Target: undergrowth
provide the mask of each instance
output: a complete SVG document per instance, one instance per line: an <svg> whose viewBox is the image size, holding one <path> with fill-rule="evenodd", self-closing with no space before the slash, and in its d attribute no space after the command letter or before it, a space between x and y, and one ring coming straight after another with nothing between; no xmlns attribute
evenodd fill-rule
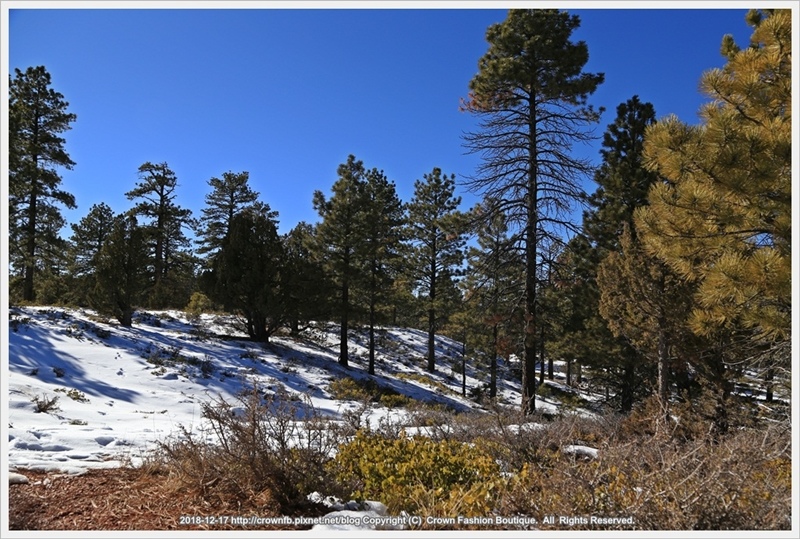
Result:
<svg viewBox="0 0 800 539"><path fill-rule="evenodd" d="M487 414L454 414L445 410L418 409L405 424L380 424L376 429L357 418L338 423L321 417L308 402L293 401L280 393L266 395L255 388L233 404L220 400L203 406L206 429L194 433L184 427L178 437L161 443L159 454L150 463L202 498L244 507L269 508L276 514L309 514L308 494L314 491L348 500L381 500L391 513L421 516L421 522L411 527L428 529L481 528L480 524L454 524L426 517L512 517L522 515L539 519L532 529L564 529L562 524L542 521L545 515L586 516L568 529L668 530L723 529L791 529L791 456L789 423L783 422L758 427L741 425L724 435L714 432L712 420L691 416L691 434L679 416L666 422L656 405L647 403L628 416L613 415L589 417L569 413L547 421L498 408ZM565 450L580 444L597 449L599 457ZM412 423L426 429L426 436L409 436L404 429ZM589 515L618 519L599 524L590 522Z"/></svg>

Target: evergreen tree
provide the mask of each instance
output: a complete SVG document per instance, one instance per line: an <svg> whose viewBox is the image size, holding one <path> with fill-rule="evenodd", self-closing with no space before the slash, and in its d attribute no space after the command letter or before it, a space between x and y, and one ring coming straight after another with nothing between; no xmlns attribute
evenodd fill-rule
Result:
<svg viewBox="0 0 800 539"><path fill-rule="evenodd" d="M465 290L465 299L472 317L480 322L479 327L485 332L487 328L490 334L473 336L478 348L482 348L489 357L489 398L496 399L498 358L502 355L507 359L512 349L512 343L515 337L512 323L521 310L524 287L524 266L521 258L508 235L508 226L502 213L492 211L492 206L498 202L489 200L477 206L472 213L490 215L489 219L481 220L477 232L477 245L470 248L467 256L468 264L463 286Z"/></svg>
<svg viewBox="0 0 800 539"><path fill-rule="evenodd" d="M116 218L112 209L105 203L93 204L88 213L77 223L71 225L73 233L70 239L71 266L70 271L74 284L71 296L72 300L79 305L85 305L94 283L97 264L97 258L102 247L114 227Z"/></svg>
<svg viewBox="0 0 800 539"><path fill-rule="evenodd" d="M317 228L315 251L321 259L326 270L334 282L338 291L336 312L340 319L340 346L339 363L343 366L348 366L348 334L349 324L353 309L353 302L350 296L351 289L360 277L359 250L363 241L362 229L357 224L363 210L364 198L364 187L366 171L362 161L356 159L353 155L349 155L347 161L337 168L338 179L332 187L332 196L327 200L321 191L315 191L313 198L313 206L322 219Z"/></svg>
<svg viewBox="0 0 800 539"><path fill-rule="evenodd" d="M281 276L284 270L284 252L277 230L277 225L272 215L261 206L246 209L233 216L228 233L223 240L220 250L212 260L212 269L205 272L201 281L208 296L214 301L223 305L226 310L242 315L245 320L246 332L253 341L265 342L286 321L286 313Z"/></svg>
<svg viewBox="0 0 800 539"><path fill-rule="evenodd" d="M511 226L519 227L526 260L525 305L525 343L522 408L527 414L535 409L535 371L538 339L540 332L537 319L537 270L545 235L555 240L571 227L568 216L573 202L582 198L581 180L592 169L588 162L570 155L574 143L589 140L591 135L587 128L599 120L599 114L586 104L587 98L603 80L603 74L582 73L582 69L588 59L588 48L584 42L573 43L569 37L580 24L577 16L555 10L510 10L505 21L489 27L486 36L490 49L479 61L479 71L470 82L470 93L462 108L481 117L480 131L467 134L465 138L467 149L484 157L476 177L470 180L470 189L502 201L497 210L507 213Z"/></svg>
<svg viewBox="0 0 800 539"><path fill-rule="evenodd" d="M306 222L299 222L283 239L284 249L286 260L282 280L286 298L287 316L292 333L299 333L300 323L324 319L331 313L330 298L333 289L333 285L320 260L315 257L314 248L316 230Z"/></svg>
<svg viewBox="0 0 800 539"><path fill-rule="evenodd" d="M29 302L35 299L34 276L43 259L63 252L63 242L59 241L58 230L65 224L57 204L70 208L76 207L73 195L60 189L61 179L57 170L59 166L71 170L75 164L65 150L65 140L58 135L69 130L77 115L67 112L68 104L63 95L51 88L51 76L43 66L28 68L24 73L16 68L14 80L9 76L9 255L12 269L22 275L22 299Z"/></svg>
<svg viewBox="0 0 800 539"><path fill-rule="evenodd" d="M747 21L754 29L749 48L739 49L729 35L723 39L722 51L728 60L723 69L713 69L702 75L701 88L712 100L700 109L701 125L689 126L671 115L648 129L644 149L645 165L667 180L656 184L649 191L649 205L636 211L636 225L647 248L682 277L697 284L696 304L689 323L697 334L707 336L748 333L748 354L753 361L766 351L784 350L770 359L772 366L788 367L791 336L791 186L792 155L791 138L791 12L787 10L749 11Z"/></svg>
<svg viewBox="0 0 800 539"><path fill-rule="evenodd" d="M138 226L135 216L131 213L116 217L113 227L96 257L96 284L90 303L98 312L116 317L122 326L128 327L132 326L132 316L137 306L144 299L148 285L146 271L146 262L147 250L144 230Z"/></svg>
<svg viewBox="0 0 800 539"><path fill-rule="evenodd" d="M219 250L229 230L234 216L244 209L253 206L257 202L259 194L251 189L248 183L250 174L246 171L239 173L223 172L221 179L216 177L211 178L208 183L212 188L212 192L206 195L205 200L206 205L201 211L202 215L199 220L198 233L199 238L197 253L201 255L206 255L210 257Z"/></svg>
<svg viewBox="0 0 800 539"><path fill-rule="evenodd" d="M448 176L442 173L441 168L435 167L430 174L424 174L422 181L416 179L414 196L407 206L408 217L407 236L412 245L408 257L409 269L420 292L427 297L428 363L427 367L429 372L435 372L435 350L434 339L437 328L443 323L442 308L446 297L439 292L445 288L441 285L453 278L462 262L464 254L462 249L465 243L463 216L458 210L462 198L454 196L455 186L455 175Z"/></svg>
<svg viewBox="0 0 800 539"><path fill-rule="evenodd" d="M147 162L139 167L139 180L134 189L125 194L129 200L139 200L133 209L134 214L150 220L144 227L152 250L151 263L152 286L148 302L151 307L160 308L171 304L183 306L189 298L183 294L177 299L174 293L180 280L175 278L182 273L184 278L192 273L192 269L185 267L192 264L192 257L186 256L190 243L183 231L184 228L193 226L190 210L182 208L175 203L178 182L175 174L166 163L155 164Z"/></svg>
<svg viewBox="0 0 800 539"><path fill-rule="evenodd" d="M52 207L40 215L37 227L42 247L39 251L36 273L37 277L34 286L34 295L37 303L49 305L69 302L71 287L71 277L69 273L70 260L69 255L68 242L59 235L66 222L56 207Z"/></svg>
<svg viewBox="0 0 800 539"><path fill-rule="evenodd" d="M398 262L404 219L403 206L396 192L395 184L389 181L383 172L374 168L366 173L363 193L364 199L363 211L358 219L363 231L363 242L360 250L363 263L363 287L368 310L369 334L369 356L368 371L370 375L375 375L375 331L380 303L387 299L386 291L391 288L395 271L394 265Z"/></svg>
<svg viewBox="0 0 800 539"><path fill-rule="evenodd" d="M591 209L583 213L583 234L572 239L559 269L559 286L555 290L563 319L561 323L561 334L554 344L554 350L567 359L574 358L579 362L595 369L594 378L603 381L607 389L613 390L618 398L621 412L629 412L635 400L646 393L646 381L652 369L641 353L618 330L614 336L599 311L600 291L597 281L598 266L605 257L621 250L620 243L623 229L630 230L631 241L636 242L633 214L636 208L647 204L647 192L650 186L658 180L658 175L644 168L643 163L644 134L648 126L655 122L655 112L651 103L643 103L636 95L617 107L617 116L604 133L601 152L602 162L593 177L598 186L588 200Z"/></svg>
<svg viewBox="0 0 800 539"><path fill-rule="evenodd" d="M691 306L692 287L678 277L662 262L645 252L626 227L622 235L619 251L609 253L599 266L597 272L597 282L600 292L599 310L615 336L622 336L657 366L657 393L662 410L666 418L669 407L669 380L671 363L681 342L686 341L685 320Z"/></svg>

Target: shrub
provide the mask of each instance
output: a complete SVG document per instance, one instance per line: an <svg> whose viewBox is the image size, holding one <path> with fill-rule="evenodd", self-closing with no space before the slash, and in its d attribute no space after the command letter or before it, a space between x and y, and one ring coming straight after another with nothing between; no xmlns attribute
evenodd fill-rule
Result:
<svg viewBox="0 0 800 539"><path fill-rule="evenodd" d="M338 443L337 430L328 426L309 405L291 400L284 390L266 397L255 387L239 396L236 406L221 399L203 404L202 415L208 421L206 429L197 435L182 427L179 435L159 444L158 462L149 464L165 468L181 483L196 490L205 500L221 502L236 507L248 507L272 511L276 514L295 514L300 510L309 510L306 494L316 490L328 490L333 482L324 465L330 459L329 454ZM302 422L298 421L299 416L309 418Z"/></svg>
<svg viewBox="0 0 800 539"><path fill-rule="evenodd" d="M633 524L601 525L598 529L681 530L712 529L788 529L791 525L791 501L790 460L786 437L763 431L757 439L753 432L742 432L721 439L709 436L689 441L670 438L659 432L622 443L618 441L604 447L600 459L588 461L572 458L552 449L550 458L537 465L524 465L522 471L512 478L498 511L502 514L554 514L599 515L610 517L633 517ZM592 529L591 524L579 524L570 529Z"/></svg>
<svg viewBox="0 0 800 539"><path fill-rule="evenodd" d="M382 405L388 408L394 408L405 407L413 401L409 397L399 394L382 394L379 400Z"/></svg>
<svg viewBox="0 0 800 539"><path fill-rule="evenodd" d="M412 401L390 388L382 387L373 380L369 379L364 379L358 380L351 378L340 378L331 381L328 387L328 391L334 399L343 400L351 400L361 402L380 402L388 407L393 407L402 406Z"/></svg>
<svg viewBox="0 0 800 539"><path fill-rule="evenodd" d="M212 313L215 309L215 305L206 295L200 292L194 292L186 306L185 310L191 317L196 318L205 313Z"/></svg>
<svg viewBox="0 0 800 539"><path fill-rule="evenodd" d="M330 466L339 481L348 488L356 499L378 499L386 505L391 515L404 511L417 514L423 512L451 516L454 509L458 509L458 513L467 516L483 515L490 511L502 482L497 464L485 453L471 445L449 440L436 441L423 437L401 437L393 439L360 431L353 440L341 447Z"/></svg>
<svg viewBox="0 0 800 539"><path fill-rule="evenodd" d="M82 391L75 389L70 389L58 388L54 390L54 391L66 394L68 397L77 402L85 403L89 403L90 401Z"/></svg>
<svg viewBox="0 0 800 539"><path fill-rule="evenodd" d="M56 395L52 397L48 397L45 395L40 396L34 396L32 401L35 406L35 413L48 413L61 411L58 405L59 397Z"/></svg>

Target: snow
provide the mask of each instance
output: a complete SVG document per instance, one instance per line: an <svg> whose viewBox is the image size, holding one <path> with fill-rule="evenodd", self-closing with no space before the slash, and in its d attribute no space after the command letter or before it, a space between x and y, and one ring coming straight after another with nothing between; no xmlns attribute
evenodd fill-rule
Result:
<svg viewBox="0 0 800 539"><path fill-rule="evenodd" d="M578 457L583 457L591 459L597 459L599 455L598 449L587 446L581 445L567 445L562 448L562 452L566 454L574 455Z"/></svg>
<svg viewBox="0 0 800 539"><path fill-rule="evenodd" d="M169 311L137 313L132 329L101 319L93 311L61 308L29 307L9 309L9 355L6 370L7 395L3 442L9 481L23 481L16 470L26 469L79 475L89 469L137 465L162 441L182 428L203 433L202 405L215 398L234 403L239 392L255 384L277 394L282 391L295 401L312 406L320 414L334 420L344 420L347 414L359 410L360 402L334 400L326 388L338 377L369 378L412 399L443 404L460 411L481 409L474 401L461 396L462 375L451 370L451 365L460 363L461 344L443 337L437 337L437 373L430 375L425 370L426 333L414 329L384 328L377 333L376 377L367 375L367 332L353 332L350 368L338 365L338 326L321 324L305 331L302 339L275 337L266 345L250 342L236 329L233 317L205 315L190 321L183 312ZM363 420L375 427L384 422L401 423L408 415L404 409L390 409L375 403L365 410ZM518 407L521 398L519 384L511 380L502 364L498 388L499 401ZM370 522L386 515L375 501L371 507L355 509L333 504L330 508L347 522L351 510ZM478 387L484 383L475 370L468 365L467 387ZM558 405L537 398L537 408L557 412ZM56 408L45 412L36 410L56 398ZM407 427L408 434L426 434L426 428ZM223 340L214 334L230 336ZM422 381L430 376L431 385Z"/></svg>

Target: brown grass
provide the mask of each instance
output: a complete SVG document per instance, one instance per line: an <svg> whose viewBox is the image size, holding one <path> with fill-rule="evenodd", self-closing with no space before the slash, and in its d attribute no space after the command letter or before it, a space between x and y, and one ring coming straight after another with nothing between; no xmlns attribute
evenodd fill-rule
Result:
<svg viewBox="0 0 800 539"><path fill-rule="evenodd" d="M9 529L16 530L273 530L282 528L276 526L206 525L181 525L181 516L211 516L215 515L264 517L277 515L270 493L266 492L244 504L227 503L221 498L204 498L197 493L173 483L168 475L160 471L128 468L89 470L86 474L74 476L25 470L17 470L29 478L29 484L9 485ZM306 506L302 515L313 516L314 507ZM318 507L315 513L323 514Z"/></svg>

